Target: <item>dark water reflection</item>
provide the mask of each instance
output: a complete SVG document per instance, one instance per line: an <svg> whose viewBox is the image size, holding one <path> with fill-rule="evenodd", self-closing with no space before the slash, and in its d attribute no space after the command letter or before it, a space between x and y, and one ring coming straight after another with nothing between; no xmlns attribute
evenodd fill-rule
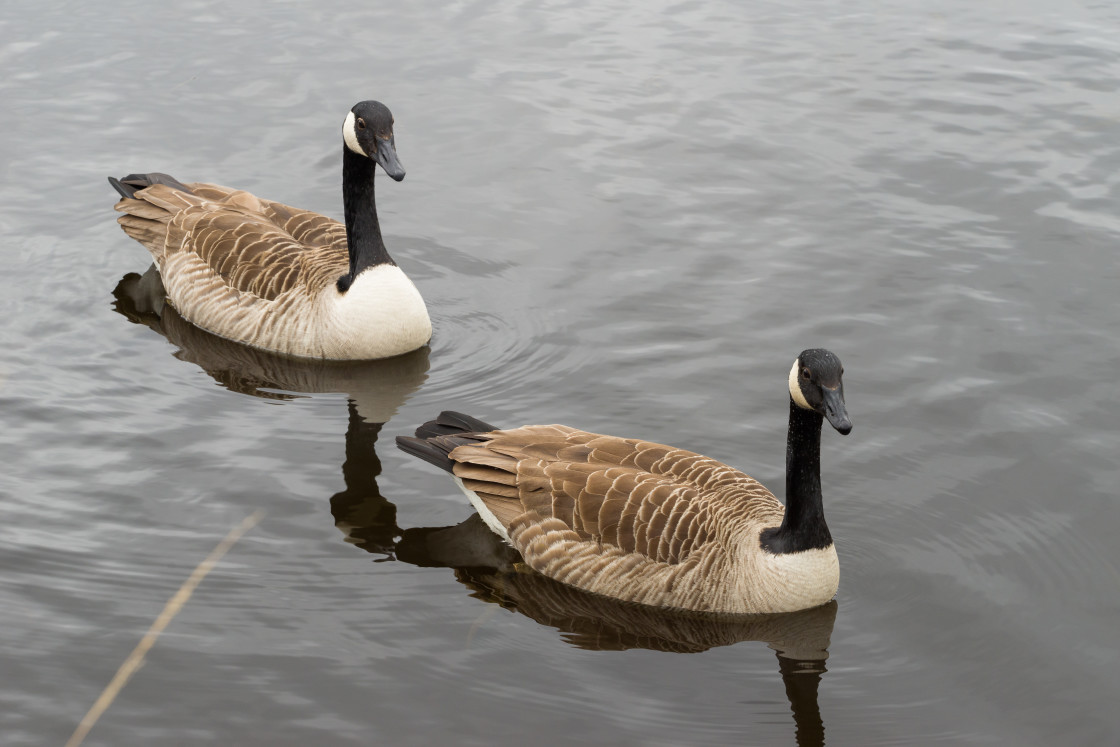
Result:
<svg viewBox="0 0 1120 747"><path fill-rule="evenodd" d="M134 323L141 324L164 336L179 349L174 354L176 358L199 366L217 382L231 391L263 398L283 400L310 393L338 392L348 394L368 421L380 423L388 421L396 411L426 380L429 367L429 351L427 347L406 355L383 360L350 362L304 360L289 358L234 343L209 333L187 322L165 300L165 292L157 269L152 265L142 275L130 273L122 278L114 290L115 309Z"/></svg>
<svg viewBox="0 0 1120 747"><path fill-rule="evenodd" d="M329 498L330 513L345 542L378 556L377 561L399 561L423 568L449 568L473 598L519 614L558 631L565 642L587 651L622 651L640 649L689 655L747 641L766 642L777 654L779 672L793 715L797 745L823 745L825 731L817 698L838 606L835 601L815 609L780 615L726 616L667 611L616 601L559 584L522 564L519 554L488 529L477 513L454 526L401 528L397 523L397 507L382 495L377 482L383 467L377 453L377 439L386 422L426 378L429 349L382 361L344 363L297 360L242 346L215 336L188 323L167 303L158 272L153 265L142 275L130 272L114 288L115 309L129 320L152 329L177 347L174 357L198 365L226 389L257 397L282 400L313 392L347 392L348 414L342 475L346 487Z"/></svg>

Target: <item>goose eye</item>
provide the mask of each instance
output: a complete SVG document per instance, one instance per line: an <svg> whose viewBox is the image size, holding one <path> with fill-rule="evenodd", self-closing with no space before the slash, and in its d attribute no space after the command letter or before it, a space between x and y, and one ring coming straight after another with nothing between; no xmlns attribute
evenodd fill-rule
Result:
<svg viewBox="0 0 1120 747"><path fill-rule="evenodd" d="M811 373L809 369L806 368L802 369L801 374L802 378L806 379L807 380L811 378Z"/></svg>
<svg viewBox="0 0 1120 747"><path fill-rule="evenodd" d="M363 118L357 118L356 123L357 129L362 130L366 129L366 124Z"/></svg>

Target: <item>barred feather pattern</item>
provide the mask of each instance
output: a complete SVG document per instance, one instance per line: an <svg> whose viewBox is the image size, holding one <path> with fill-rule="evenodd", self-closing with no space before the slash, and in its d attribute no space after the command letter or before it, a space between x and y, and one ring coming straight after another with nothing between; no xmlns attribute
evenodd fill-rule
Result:
<svg viewBox="0 0 1120 747"><path fill-rule="evenodd" d="M785 507L766 488L747 475L714 459L656 443L590 433L557 424L477 434L477 441L456 447L450 454L454 473L508 531L510 541L530 567L556 580L584 590L647 605L710 612L741 613L788 612L824 604L834 597L840 572L834 546L790 554L771 554L762 548L758 536L763 529L781 525Z"/></svg>
<svg viewBox="0 0 1120 747"><path fill-rule="evenodd" d="M212 184L188 183L189 193L156 183L117 203L115 209L123 214L118 221L126 233L149 249L158 266L171 303L185 319L214 334L260 348L303 357L335 359L361 359L387 357L419 348L431 337L431 324L424 304L412 282L394 265L377 266L360 274L346 294L339 293L334 283L350 269L345 225L322 215L259 198L249 193Z"/></svg>

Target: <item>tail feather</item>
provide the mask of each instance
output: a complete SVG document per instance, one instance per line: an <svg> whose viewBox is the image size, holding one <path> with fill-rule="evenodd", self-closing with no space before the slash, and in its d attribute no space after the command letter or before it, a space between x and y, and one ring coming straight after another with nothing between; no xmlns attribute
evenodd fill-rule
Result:
<svg viewBox="0 0 1120 747"><path fill-rule="evenodd" d="M453 462L449 456L450 452L460 446L482 440L485 434L498 429L486 422L458 412L443 411L436 419L423 424L416 429L416 437L397 436L396 443L400 449L448 472L452 472Z"/></svg>
<svg viewBox="0 0 1120 747"><path fill-rule="evenodd" d="M471 416L452 411L442 411L436 419L427 422L417 428L415 435L420 438L426 438L439 435L452 435L466 433L485 433L499 429L494 426Z"/></svg>
<svg viewBox="0 0 1120 747"><path fill-rule="evenodd" d="M130 174L120 179L108 177L109 182L124 199L131 199L139 191L154 184L163 184L185 192L191 193L190 189L174 178L166 174L158 172L143 174Z"/></svg>
<svg viewBox="0 0 1120 747"><path fill-rule="evenodd" d="M404 452L417 457L448 472L452 472L453 464L449 456L450 451L424 439L404 436L396 436L396 444Z"/></svg>
<svg viewBox="0 0 1120 747"><path fill-rule="evenodd" d="M125 199L131 199L135 193L139 188L124 185L121 181L111 176L107 178L111 186Z"/></svg>
<svg viewBox="0 0 1120 747"><path fill-rule="evenodd" d="M196 198L185 196L194 194L190 189L169 175L160 173L130 174L119 179L112 177L107 179L122 198L113 208L119 212L125 213L118 220L125 233L148 248L157 262L160 262L167 247L168 225L176 213ZM149 192L139 193L156 184L166 185L174 191L160 191L159 195Z"/></svg>

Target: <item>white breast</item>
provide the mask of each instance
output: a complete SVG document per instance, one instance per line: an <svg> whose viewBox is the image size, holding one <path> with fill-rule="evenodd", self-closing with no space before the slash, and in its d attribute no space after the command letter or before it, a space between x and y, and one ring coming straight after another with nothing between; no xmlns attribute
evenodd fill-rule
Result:
<svg viewBox="0 0 1120 747"><path fill-rule="evenodd" d="M774 555L767 553L761 553L767 585L773 585L773 601L770 606L773 612L792 611L821 605L834 598L838 589L839 575L839 564L834 544L826 548Z"/></svg>
<svg viewBox="0 0 1120 747"><path fill-rule="evenodd" d="M415 286L398 266L386 264L364 270L354 281L346 293L341 293L332 285L324 289L321 301L325 308L324 353L327 358L379 358L397 355L417 349L429 341L433 329L424 302Z"/></svg>

